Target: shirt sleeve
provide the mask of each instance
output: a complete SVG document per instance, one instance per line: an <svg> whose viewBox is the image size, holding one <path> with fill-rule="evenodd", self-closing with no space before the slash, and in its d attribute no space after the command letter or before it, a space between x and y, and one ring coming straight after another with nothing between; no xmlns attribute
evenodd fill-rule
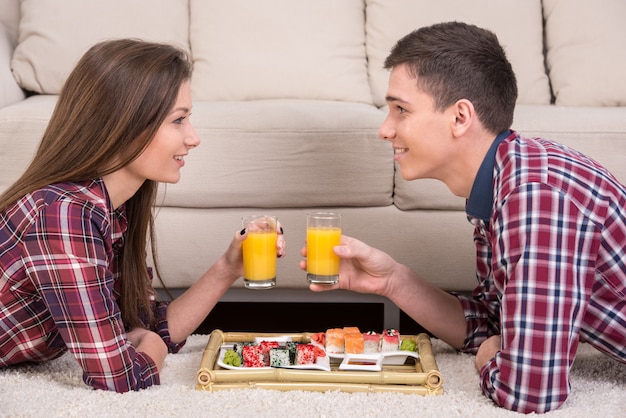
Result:
<svg viewBox="0 0 626 418"><path fill-rule="evenodd" d="M169 353L177 353L186 344L186 340L178 344L171 341L171 340L167 318L167 308L170 302L160 301L154 301L152 307L154 315L154 324L152 325L151 330L157 333L167 345Z"/></svg>
<svg viewBox="0 0 626 418"><path fill-rule="evenodd" d="M572 201L564 197L560 192L540 183L531 183L516 189L507 197L498 212L500 216L493 224L492 256L493 282L487 282L491 290L485 290L501 297L500 314L502 349L480 370L481 386L484 393L498 405L520 412L545 412L559 407L566 399L570 391L570 370L578 345L580 325L584 314L587 295L586 290L593 279L593 255L597 231L592 222L585 218ZM493 296L489 296L490 302L492 312L497 305Z"/></svg>
<svg viewBox="0 0 626 418"><path fill-rule="evenodd" d="M49 205L43 210L24 240L24 259L26 270L33 281L64 342L84 370L83 381L94 388L123 392L140 389L159 383L159 375L154 361L146 354L138 352L126 340L120 312L114 296L114 275L109 266L113 259L110 239L106 239L110 225L102 210L84 202L61 201Z"/></svg>

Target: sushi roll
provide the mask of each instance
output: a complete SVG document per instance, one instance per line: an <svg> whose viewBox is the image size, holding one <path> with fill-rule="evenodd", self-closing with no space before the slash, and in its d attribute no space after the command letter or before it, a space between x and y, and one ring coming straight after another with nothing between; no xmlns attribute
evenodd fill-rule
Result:
<svg viewBox="0 0 626 418"><path fill-rule="evenodd" d="M326 330L326 351L330 353L345 353L345 334L343 329L339 328L334 328Z"/></svg>
<svg viewBox="0 0 626 418"><path fill-rule="evenodd" d="M262 341L258 344L263 354L263 359L265 366L269 366L270 364L270 350L274 348L278 348L279 347L279 343L275 341Z"/></svg>
<svg viewBox="0 0 626 418"><path fill-rule="evenodd" d="M264 355L261 347L257 345L244 345L242 349L242 355L243 359L244 367L265 367Z"/></svg>
<svg viewBox="0 0 626 418"><path fill-rule="evenodd" d="M363 334L364 344L364 353L372 353L380 351L380 335L373 331L369 331Z"/></svg>
<svg viewBox="0 0 626 418"><path fill-rule="evenodd" d="M296 354L296 365L301 365L314 364L316 360L315 347L311 344L298 344Z"/></svg>
<svg viewBox="0 0 626 418"><path fill-rule="evenodd" d="M381 351L385 352L386 351L397 351L399 348L399 335L400 335L398 331L394 329L387 329L383 331L382 338L381 347Z"/></svg>
<svg viewBox="0 0 626 418"><path fill-rule="evenodd" d="M269 352L270 364L271 367L281 367L290 365L289 352L288 348L271 348Z"/></svg>
<svg viewBox="0 0 626 418"><path fill-rule="evenodd" d="M292 365L296 363L296 359L297 347L298 343L290 341L286 343L286 347L288 351L290 364Z"/></svg>

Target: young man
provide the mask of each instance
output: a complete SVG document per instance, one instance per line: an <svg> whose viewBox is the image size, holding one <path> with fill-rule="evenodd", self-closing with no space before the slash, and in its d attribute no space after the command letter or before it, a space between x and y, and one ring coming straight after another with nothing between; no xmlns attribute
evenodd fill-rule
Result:
<svg viewBox="0 0 626 418"><path fill-rule="evenodd" d="M466 213L475 230L478 284L471 297L445 293L386 254L348 236L334 249L342 259L339 284L329 287L310 285L313 291L341 288L384 295L429 331L460 350L476 353L476 364L483 393L501 407L522 412L544 412L560 407L570 392L570 370L580 341L587 342L621 362L626 362L626 188L600 165L574 150L543 139L527 139L510 129L517 95L515 75L494 33L455 21L422 28L399 40L384 63L391 70L387 98L389 113L378 134L392 144L399 169L404 179L436 178L444 182L455 195L467 198Z"/></svg>

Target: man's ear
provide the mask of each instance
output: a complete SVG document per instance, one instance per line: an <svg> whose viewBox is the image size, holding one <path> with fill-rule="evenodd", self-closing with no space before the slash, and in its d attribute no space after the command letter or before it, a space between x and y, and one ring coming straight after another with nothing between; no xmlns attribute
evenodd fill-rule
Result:
<svg viewBox="0 0 626 418"><path fill-rule="evenodd" d="M471 126L473 124L476 117L475 110L472 102L466 99L459 99L453 106L453 112L452 131L455 136L462 136Z"/></svg>

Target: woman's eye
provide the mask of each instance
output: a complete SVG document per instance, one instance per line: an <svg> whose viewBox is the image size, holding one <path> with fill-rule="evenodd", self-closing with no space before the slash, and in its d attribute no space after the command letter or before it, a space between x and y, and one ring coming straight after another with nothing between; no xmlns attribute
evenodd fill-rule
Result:
<svg viewBox="0 0 626 418"><path fill-rule="evenodd" d="M178 119L174 120L174 123L178 124L182 124L186 117L185 116L181 116L183 117L177 118Z"/></svg>

